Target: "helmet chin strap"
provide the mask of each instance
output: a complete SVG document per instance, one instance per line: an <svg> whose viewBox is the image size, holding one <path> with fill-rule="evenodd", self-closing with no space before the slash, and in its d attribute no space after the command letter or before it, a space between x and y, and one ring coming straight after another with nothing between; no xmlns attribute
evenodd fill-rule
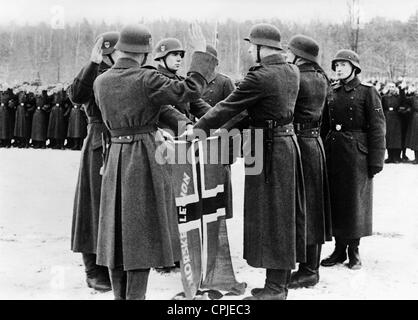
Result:
<svg viewBox="0 0 418 320"><path fill-rule="evenodd" d="M109 59L112 65L113 66L115 62L114 61L111 55L112 54L108 54L107 56Z"/></svg>
<svg viewBox="0 0 418 320"><path fill-rule="evenodd" d="M347 80L348 79L352 76L356 69L353 65L352 70L349 75L345 78L341 79L342 81L346 82Z"/></svg>
<svg viewBox="0 0 418 320"><path fill-rule="evenodd" d="M298 56L294 55L293 62L292 60L291 64L295 64L295 66L298 58Z"/></svg>
<svg viewBox="0 0 418 320"><path fill-rule="evenodd" d="M259 45L257 45L257 58L256 63L260 63L261 61L260 52L261 46Z"/></svg>
<svg viewBox="0 0 418 320"><path fill-rule="evenodd" d="M161 60L163 60L164 65L167 70L174 74L176 74L176 70L170 69L167 64L166 61L166 57L165 57Z"/></svg>
<svg viewBox="0 0 418 320"><path fill-rule="evenodd" d="M148 53L144 53L144 55L143 59L141 63L141 67L142 66L146 63L148 55Z"/></svg>

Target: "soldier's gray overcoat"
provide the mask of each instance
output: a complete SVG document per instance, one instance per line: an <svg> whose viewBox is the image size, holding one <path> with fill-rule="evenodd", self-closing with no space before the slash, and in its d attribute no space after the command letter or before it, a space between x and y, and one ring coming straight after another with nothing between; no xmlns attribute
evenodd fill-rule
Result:
<svg viewBox="0 0 418 320"><path fill-rule="evenodd" d="M111 268L123 265L124 270L130 270L162 266L173 266L180 258L180 245L174 193L169 166L156 163L155 155L157 147L161 142L160 131L153 130L147 133L129 134L128 143L111 143L108 157L104 170L102 185L97 256L97 263ZM162 105L173 105L198 99L208 77L213 73L215 62L211 55L203 52L196 52L193 56L190 71L190 76L183 81L169 79L151 68L141 67L136 61L126 58L120 58L111 69L97 78L94 84L94 94L106 125L113 136L117 129L127 132L146 126L156 126ZM186 119L183 115L173 108L175 113Z"/></svg>
<svg viewBox="0 0 418 320"><path fill-rule="evenodd" d="M383 167L385 152L385 136L386 124L379 95L377 91L372 85L364 84L356 77L346 85L339 84L335 85L328 99L328 113L324 117L330 129L325 142L325 147L330 188L333 236L349 239L357 239L372 234L373 179L368 177L368 166Z"/></svg>
<svg viewBox="0 0 418 320"><path fill-rule="evenodd" d="M407 98L408 100L409 107L411 108L411 118L406 137L406 147L416 151L418 151L418 94L416 93L411 96Z"/></svg>
<svg viewBox="0 0 418 320"><path fill-rule="evenodd" d="M275 269L294 269L296 262L304 262L306 258L305 248L306 244L305 198L303 184L302 167L299 148L295 134L281 135L275 133L273 140L270 183L265 182L265 167L259 175L246 175L245 180L244 221L244 257L249 265L255 267ZM282 126L292 123L294 109L299 88L299 70L294 66L288 64L281 55L275 54L262 59L260 64L252 67L236 89L224 100L220 102L198 121L195 127L207 131L220 127L237 114L246 110L253 121L275 120Z"/></svg>
<svg viewBox="0 0 418 320"><path fill-rule="evenodd" d="M307 245L322 244L326 241L330 241L332 236L331 215L329 189L324 146L318 130L326 100L329 86L328 81L321 70L312 63L305 63L298 66L300 70L300 87L298 96L295 107L294 121L295 125L299 124L311 129L303 129L297 132L297 136L301 154L303 167L306 202L307 238Z"/></svg>
<svg viewBox="0 0 418 320"><path fill-rule="evenodd" d="M82 147L79 171L74 200L71 239L71 249L76 252L89 253L95 254L97 250L97 237L98 233L100 201L102 177L99 173L103 163L102 150L102 133L106 131L99 108L96 104L93 92L93 83L97 76L105 71L109 68L104 62L100 65L90 62L80 72L69 87L68 94L71 101L76 104L84 104L86 114L88 118L87 135Z"/></svg>

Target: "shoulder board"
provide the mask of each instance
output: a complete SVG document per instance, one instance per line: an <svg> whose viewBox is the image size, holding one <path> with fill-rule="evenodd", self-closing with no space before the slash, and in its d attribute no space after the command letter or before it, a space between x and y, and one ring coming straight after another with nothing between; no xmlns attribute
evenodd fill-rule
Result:
<svg viewBox="0 0 418 320"><path fill-rule="evenodd" d="M250 67L249 71L253 71L258 69L262 67L263 66L259 63L257 63L257 64L251 67Z"/></svg>
<svg viewBox="0 0 418 320"><path fill-rule="evenodd" d="M155 70L157 70L154 66L150 65L144 65L142 66L141 67L141 68Z"/></svg>

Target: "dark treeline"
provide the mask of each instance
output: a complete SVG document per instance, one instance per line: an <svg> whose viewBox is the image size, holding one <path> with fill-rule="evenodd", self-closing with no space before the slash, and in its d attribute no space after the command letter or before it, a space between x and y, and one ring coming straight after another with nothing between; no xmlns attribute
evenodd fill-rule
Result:
<svg viewBox="0 0 418 320"><path fill-rule="evenodd" d="M92 23L85 20L73 25L66 25L64 29L52 29L46 22L33 26L20 26L12 25L0 27L0 82L10 83L39 80L43 83L65 82L71 80L83 65L88 61L94 40L98 34L111 30L120 30L123 24L111 25L104 23ZM414 12L407 22L375 18L361 27L357 44L363 68L363 77L371 77L395 79L399 76L418 78L418 12ZM242 39L247 36L252 25L258 21L250 21L238 22L231 19L217 24L213 22L202 22L201 25L207 37L208 43L214 44L216 29L218 36L217 46L220 63L220 71L238 80L247 71L251 63L247 54L247 44ZM317 40L321 46L320 61L325 70L330 72L330 61L338 49L345 48L353 48L352 40L353 30L350 23L331 24L317 21L308 24L292 23L284 23L278 20L263 21L270 22L278 26L282 33L283 42L286 43L293 34L301 33L311 36ZM187 45L189 22L177 19L157 20L147 23L153 35L154 44L163 37L177 37L185 44L187 52L185 66L190 60L189 54L191 49Z"/></svg>

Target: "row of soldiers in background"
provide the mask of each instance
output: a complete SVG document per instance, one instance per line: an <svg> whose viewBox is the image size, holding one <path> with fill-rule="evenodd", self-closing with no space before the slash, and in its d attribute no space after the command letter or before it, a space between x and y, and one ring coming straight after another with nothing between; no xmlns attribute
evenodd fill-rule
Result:
<svg viewBox="0 0 418 320"><path fill-rule="evenodd" d="M384 162L391 163L410 162L409 158L405 155L407 147L415 152L415 159L411 162L418 165L418 93L414 85L407 85L404 81L399 83L390 82L383 88L381 93L382 97L382 105L385 113L387 130L386 137L386 145L388 157Z"/></svg>
<svg viewBox="0 0 418 320"><path fill-rule="evenodd" d="M407 82L404 78L400 77L394 82L388 80L380 81L373 78L366 81L374 86L382 98L382 104L386 119L386 146L388 157L384 163L407 163L418 164L418 94L415 83L411 82ZM413 150L415 154L415 159L411 160L407 157L406 152L407 148Z"/></svg>
<svg viewBox="0 0 418 320"><path fill-rule="evenodd" d="M0 106L0 147L11 148L9 147L27 148L31 147L39 149L51 148L54 149L64 149L81 150L83 141L87 134L87 119L82 105L72 104L68 97L63 85L59 84L53 87L28 85L28 83L24 83L14 88L4 83L0 88L1 105ZM49 138L49 145L46 144Z"/></svg>

